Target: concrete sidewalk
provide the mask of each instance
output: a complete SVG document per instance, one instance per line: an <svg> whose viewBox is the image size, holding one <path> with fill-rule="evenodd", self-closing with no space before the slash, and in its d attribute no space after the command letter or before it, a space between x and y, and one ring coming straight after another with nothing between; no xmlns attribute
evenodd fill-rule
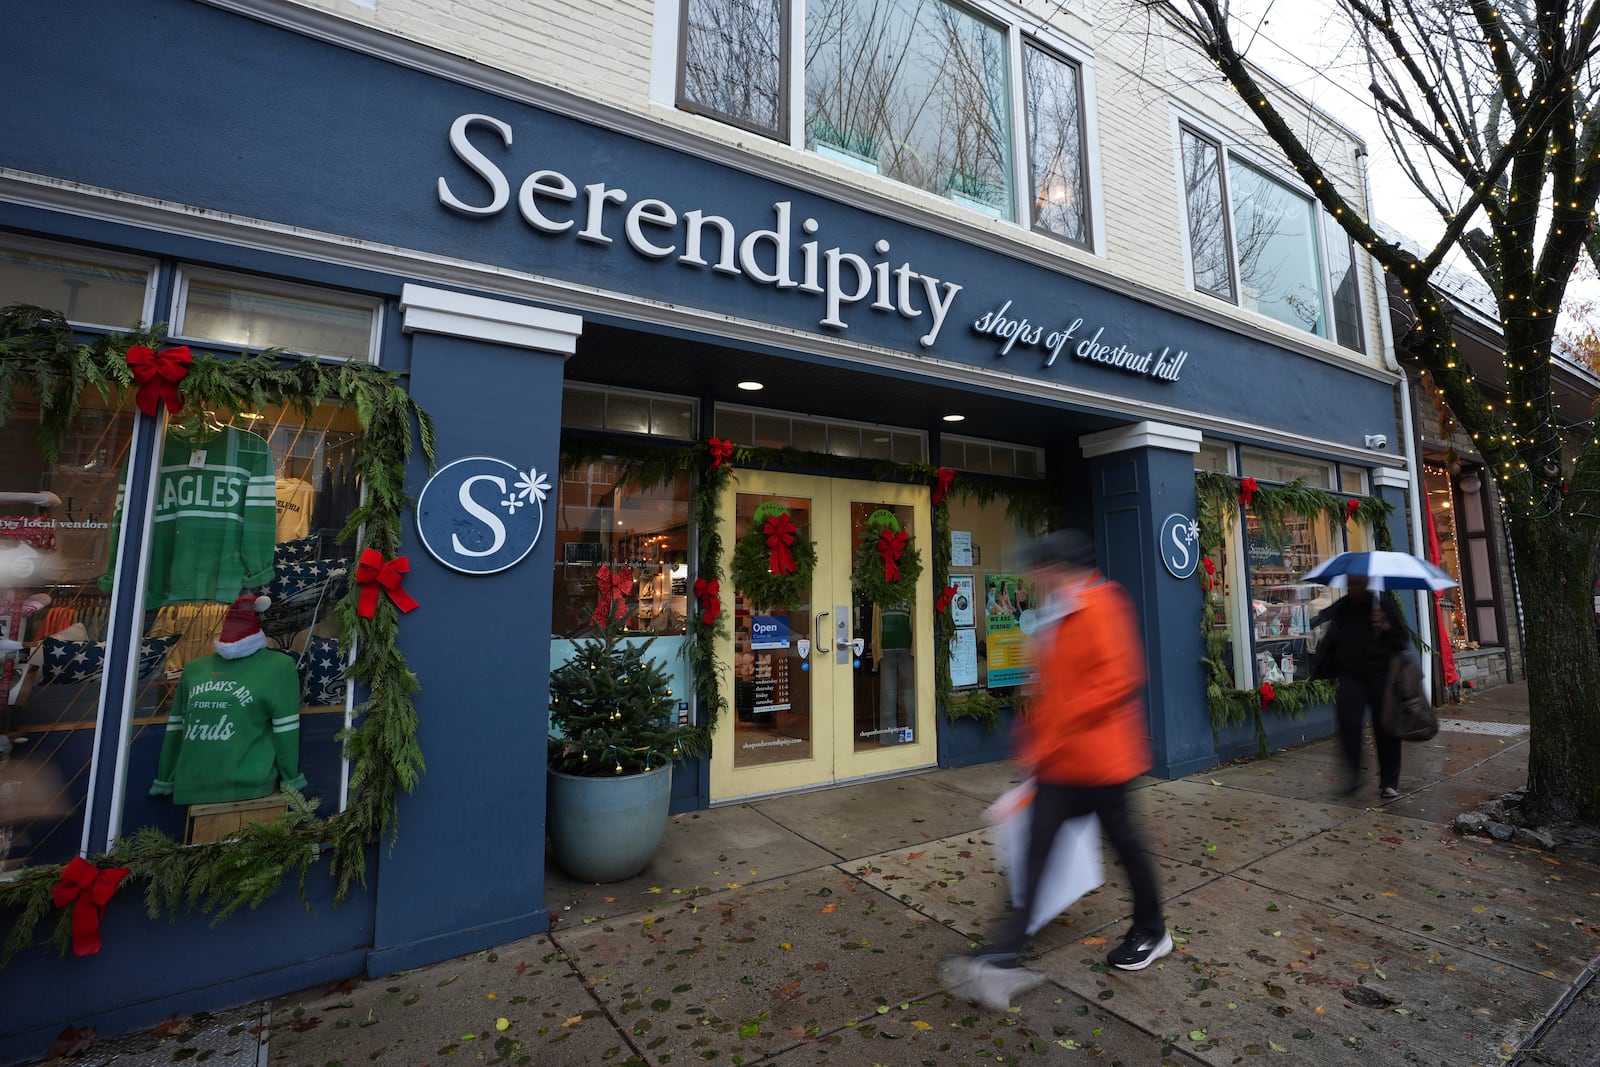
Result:
<svg viewBox="0 0 1600 1067"><path fill-rule="evenodd" d="M1095 1061L1108 1064L1231 1064L1259 1056L1287 1064L1600 1064L1600 1005L1588 980L1600 946L1600 866L1452 832L1453 817L1526 780L1526 690L1519 684L1468 696L1433 742L1406 746L1401 799L1378 807L1374 774L1356 797L1339 798L1332 740L1179 780L1140 782L1135 811L1157 861L1177 952L1142 973L1108 971L1102 957L1127 928L1131 904L1120 869L1108 855L1106 883L1038 935L1034 965L1051 979L1000 1014L945 995L934 976L941 957L965 951L999 913L1004 885L982 809L1017 777L1006 764L916 775L676 816L652 868L628 882L594 887L550 877L551 933L396 976L304 991L227 1017L188 1019L189 1033L125 1039L73 1062L127 1066L181 1061L302 1067L471 1062L538 1065L938 1065Z"/></svg>

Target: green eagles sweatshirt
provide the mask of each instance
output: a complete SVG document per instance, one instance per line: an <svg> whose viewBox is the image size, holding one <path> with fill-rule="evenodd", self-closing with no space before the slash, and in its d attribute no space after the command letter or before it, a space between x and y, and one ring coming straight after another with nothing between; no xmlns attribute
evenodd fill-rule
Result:
<svg viewBox="0 0 1600 1067"><path fill-rule="evenodd" d="M148 566L145 605L148 610L168 604L201 601L231 603L244 587L259 587L272 582L277 507L274 465L268 443L257 435L228 427L206 442L192 443L170 433L165 443L157 486ZM110 567L100 582L101 590L110 592L123 504L120 498L112 531Z"/></svg>
<svg viewBox="0 0 1600 1067"><path fill-rule="evenodd" d="M298 768L300 685L294 659L279 651L264 649L240 659L226 659L215 654L196 658L185 666L167 724L156 778L149 791L152 796L170 795L180 805L248 800L268 795L281 783L296 790L304 789L306 781Z"/></svg>

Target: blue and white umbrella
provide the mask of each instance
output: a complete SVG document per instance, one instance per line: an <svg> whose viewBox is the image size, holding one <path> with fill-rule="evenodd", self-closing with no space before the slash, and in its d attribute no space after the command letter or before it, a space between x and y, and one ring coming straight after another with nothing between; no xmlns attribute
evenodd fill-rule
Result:
<svg viewBox="0 0 1600 1067"><path fill-rule="evenodd" d="M1337 588L1346 588L1351 574L1368 577L1370 588L1376 590L1426 590L1437 591L1458 585L1457 581L1438 567L1418 557L1405 553L1389 551L1351 551L1338 554L1309 571L1301 580Z"/></svg>

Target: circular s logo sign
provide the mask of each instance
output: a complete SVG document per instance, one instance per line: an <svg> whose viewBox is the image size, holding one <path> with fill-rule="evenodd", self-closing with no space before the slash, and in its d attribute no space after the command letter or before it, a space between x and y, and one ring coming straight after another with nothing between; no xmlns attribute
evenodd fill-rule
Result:
<svg viewBox="0 0 1600 1067"><path fill-rule="evenodd" d="M1168 571L1179 579L1186 579L1193 574L1199 561L1198 532L1198 522L1180 514L1172 514L1164 521L1159 537L1159 552Z"/></svg>
<svg viewBox="0 0 1600 1067"><path fill-rule="evenodd" d="M551 488L546 476L531 467L524 469L492 457L466 457L449 463L428 480L417 500L417 526L422 542L432 556L447 567L466 574L483 575L504 571L522 560L532 550L542 530L543 503Z"/></svg>

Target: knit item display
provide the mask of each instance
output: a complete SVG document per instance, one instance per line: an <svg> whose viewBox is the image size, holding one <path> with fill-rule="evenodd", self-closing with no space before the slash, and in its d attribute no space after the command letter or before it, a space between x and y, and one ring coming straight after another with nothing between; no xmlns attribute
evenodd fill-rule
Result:
<svg viewBox="0 0 1600 1067"><path fill-rule="evenodd" d="M228 427L210 439L197 443L169 433L163 452L151 536L145 603L147 610L177 603L204 601L231 603L243 587L257 587L271 583L277 512L274 466L268 443L254 434ZM100 581L101 590L110 592L122 512L120 500L113 528L111 565Z"/></svg>
<svg viewBox="0 0 1600 1067"><path fill-rule="evenodd" d="M256 799L274 792L280 784L300 791L307 782L299 767L300 682L293 658L276 650L262 650L236 660L210 654L186 664L169 716L159 760L157 776L150 789L150 796L170 795L175 803L183 805Z"/></svg>

